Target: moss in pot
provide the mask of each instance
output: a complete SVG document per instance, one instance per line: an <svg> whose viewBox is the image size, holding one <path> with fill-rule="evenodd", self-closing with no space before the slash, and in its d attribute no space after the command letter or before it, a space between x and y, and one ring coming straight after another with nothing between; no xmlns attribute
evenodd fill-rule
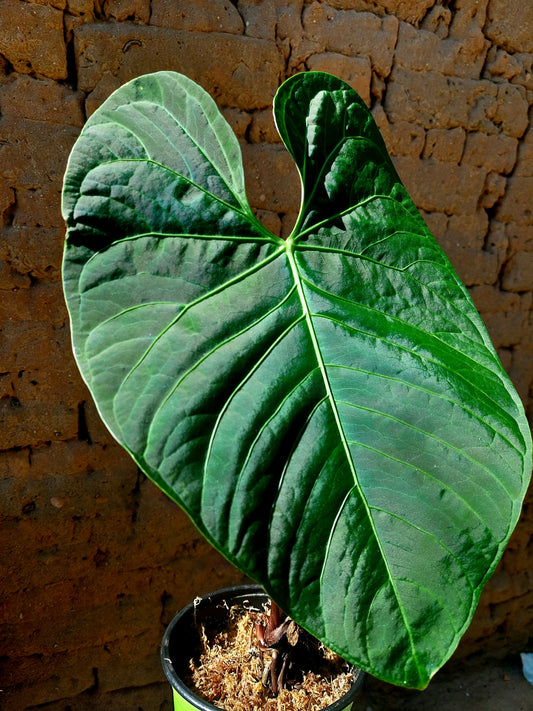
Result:
<svg viewBox="0 0 533 711"><path fill-rule="evenodd" d="M341 665L332 661L330 654L324 667L320 669L315 661L304 658L301 668L304 683L281 691L281 697L274 697L261 677L263 660L259 659L261 653L250 634L250 620L236 614L237 639L241 638L243 645L239 647L231 633L227 651L224 644L227 633L229 610L244 610L255 618L260 614L269 599L259 585L244 585L217 591L194 601L176 615L166 630L161 647L162 665L173 690L175 711L210 711L220 708L241 711L253 708L265 708L269 711L300 708L339 711L350 709L358 696L365 674L357 669L341 670ZM209 652L205 670L200 661L206 654L206 648ZM331 677L326 673L331 671L335 676Z"/></svg>
<svg viewBox="0 0 533 711"><path fill-rule="evenodd" d="M104 422L145 473L188 513L200 531L222 554L253 579L292 620L352 664L387 682L421 690L453 652L470 622L484 585L494 570L517 521L531 472L531 437L520 399L505 373L472 301L399 180L371 114L350 86L328 74L309 72L295 75L282 84L273 102L278 133L296 163L301 179L301 210L291 235L285 241L269 232L256 218L246 198L240 145L210 96L190 79L170 71L141 76L120 88L90 117L71 153L64 181L63 214L68 226L63 271L75 357Z"/></svg>

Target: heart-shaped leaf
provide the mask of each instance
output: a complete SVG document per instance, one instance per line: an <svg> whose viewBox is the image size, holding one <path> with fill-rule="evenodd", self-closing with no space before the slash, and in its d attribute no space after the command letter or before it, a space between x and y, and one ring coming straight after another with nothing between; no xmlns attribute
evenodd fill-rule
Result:
<svg viewBox="0 0 533 711"><path fill-rule="evenodd" d="M286 242L271 234L256 220L246 198L239 144L211 98L187 77L166 72L140 77L121 88L90 118L72 152L65 179L63 210L68 229L63 276L76 358L105 423L148 475L181 506L218 550L261 584L289 615L341 655L385 681L422 688L453 651L471 619L483 585L493 571L519 515L530 472L531 440L521 403L503 369L471 300L398 179L370 113L354 91L336 78L320 73L297 74L281 87L275 99L275 119L282 138L297 165L303 185L302 208L295 229Z"/></svg>

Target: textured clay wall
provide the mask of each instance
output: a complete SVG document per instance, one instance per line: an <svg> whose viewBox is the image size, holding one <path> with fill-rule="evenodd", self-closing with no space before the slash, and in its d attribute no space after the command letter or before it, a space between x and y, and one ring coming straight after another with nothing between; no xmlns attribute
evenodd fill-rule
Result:
<svg viewBox="0 0 533 711"><path fill-rule="evenodd" d="M269 108L277 87L286 76L305 69L327 70L349 81L371 107L407 188L473 296L504 363L531 413L533 374L532 292L533 288L533 131L527 122L533 97L533 3L523 0L268 0L0 0L0 325L0 689L0 705L8 711L37 707L51 709L169 709L168 691L159 668L157 643L173 612L197 594L240 580L240 575L206 545L185 517L140 475L103 428L73 362L60 281L63 227L60 215L61 181L68 153L87 116L120 84L144 72L171 68L187 74L211 92L242 141L251 203L272 230L286 235L298 209L299 191L294 170L275 133ZM454 658L473 657L482 651L496 655L524 649L533 623L533 551L528 547L533 523L532 496L500 567L486 589L473 624Z"/></svg>

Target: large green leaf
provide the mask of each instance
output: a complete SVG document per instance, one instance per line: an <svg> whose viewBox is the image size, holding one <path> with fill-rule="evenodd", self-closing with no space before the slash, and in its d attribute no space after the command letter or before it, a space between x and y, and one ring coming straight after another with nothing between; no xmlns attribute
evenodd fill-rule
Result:
<svg viewBox="0 0 533 711"><path fill-rule="evenodd" d="M320 73L299 74L285 82L275 98L277 127L300 172L303 189L301 213L292 235L284 242L259 224L247 203L239 144L208 94L184 76L165 72L142 77L122 87L90 118L72 152L65 179L63 211L68 227L63 277L76 357L104 421L145 472L188 512L201 531L228 558L262 584L286 612L340 654L385 681L422 688L452 652L469 624L483 585L493 571L519 515L530 472L530 437L522 406L499 361L471 300L399 181L371 115L356 94L339 79Z"/></svg>

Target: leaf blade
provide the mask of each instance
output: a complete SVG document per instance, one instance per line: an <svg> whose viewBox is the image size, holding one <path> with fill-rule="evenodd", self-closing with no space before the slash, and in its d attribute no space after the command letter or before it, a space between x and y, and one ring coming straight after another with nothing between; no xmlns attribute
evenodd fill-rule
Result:
<svg viewBox="0 0 533 711"><path fill-rule="evenodd" d="M367 108L347 85L328 75L312 73L294 76L281 87L275 101L276 125L301 174L303 195L301 212L291 237L284 243L259 225L246 200L239 146L212 101L200 88L181 76L163 72L127 84L93 115L71 157L65 181L63 208L68 227L64 280L77 359L107 425L147 474L187 511L203 534L230 560L261 583L286 612L339 653L384 680L421 688L450 655L470 620L484 583L492 572L517 519L529 474L531 442L520 401L504 372L471 300L402 186Z"/></svg>

